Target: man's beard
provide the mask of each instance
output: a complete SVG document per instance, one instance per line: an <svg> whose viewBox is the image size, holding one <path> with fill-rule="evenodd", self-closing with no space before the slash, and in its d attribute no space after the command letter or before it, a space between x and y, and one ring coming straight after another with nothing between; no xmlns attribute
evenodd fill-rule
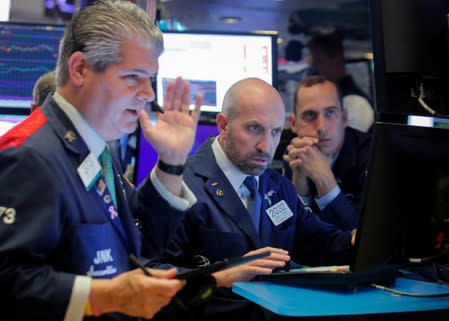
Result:
<svg viewBox="0 0 449 321"><path fill-rule="evenodd" d="M264 157L268 156L264 153L252 153L247 155L242 159L238 160L237 159L236 167L240 169L239 170L248 175L257 176L262 175L263 173L267 168L271 162L271 160L267 161L267 165L252 165L247 161L257 154L257 158L258 157L262 156Z"/></svg>
<svg viewBox="0 0 449 321"><path fill-rule="evenodd" d="M270 154L261 152L252 152L242 155L232 147L232 144L229 144L227 149L228 153L228 157L230 160L239 170L248 175L257 176L261 175L267 168L272 161L272 157ZM262 158L267 159L267 165L259 165L251 164L249 160L254 158Z"/></svg>

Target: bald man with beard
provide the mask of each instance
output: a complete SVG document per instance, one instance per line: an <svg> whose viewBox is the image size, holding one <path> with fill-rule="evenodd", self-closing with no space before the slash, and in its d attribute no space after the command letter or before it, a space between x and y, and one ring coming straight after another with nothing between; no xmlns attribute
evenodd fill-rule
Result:
<svg viewBox="0 0 449 321"><path fill-rule="evenodd" d="M197 198L197 202L187 214L184 221L164 255L163 260L181 266L194 267L222 260L226 258L259 253L268 250L272 251L269 257L251 263L252 268L242 278L231 281L248 281L260 275L269 274L275 269L284 267L290 259L306 264L347 264L352 254L351 232L343 232L331 225L320 221L318 217L309 213L299 199L295 188L289 180L273 170L269 166L280 140L285 121L285 108L280 95L276 89L261 79L248 78L239 81L230 87L225 95L222 110L216 117L219 135L206 141L192 157L188 159L184 173L184 180ZM197 308L195 320L274 320L276 316L232 292L230 288L217 288L207 303ZM248 209L253 197L257 199L257 192L261 204L257 219L251 216ZM246 177L253 177L256 183L254 196L245 184Z"/></svg>

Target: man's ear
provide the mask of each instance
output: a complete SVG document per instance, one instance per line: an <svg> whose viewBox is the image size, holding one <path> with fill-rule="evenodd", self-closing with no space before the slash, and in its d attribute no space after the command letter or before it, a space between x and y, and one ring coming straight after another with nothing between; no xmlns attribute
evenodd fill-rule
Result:
<svg viewBox="0 0 449 321"><path fill-rule="evenodd" d="M219 131L220 135L221 134L227 130L228 120L227 116L226 115L222 113L218 113L216 117L216 121L217 127Z"/></svg>
<svg viewBox="0 0 449 321"><path fill-rule="evenodd" d="M297 134L296 123L296 118L294 114L295 113L292 113L288 115L288 119L291 131L296 134Z"/></svg>
<svg viewBox="0 0 449 321"><path fill-rule="evenodd" d="M85 58L85 54L79 51L77 51L71 55L68 61L68 71L70 80L77 86L82 86L84 83L87 73L88 64Z"/></svg>

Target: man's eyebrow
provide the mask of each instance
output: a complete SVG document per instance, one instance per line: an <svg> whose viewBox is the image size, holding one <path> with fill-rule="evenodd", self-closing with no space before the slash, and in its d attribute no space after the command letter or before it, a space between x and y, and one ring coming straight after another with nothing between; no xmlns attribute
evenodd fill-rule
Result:
<svg viewBox="0 0 449 321"><path fill-rule="evenodd" d="M140 68L131 68L129 69L128 69L123 70L127 73L135 73L150 77L151 77L154 75L145 70Z"/></svg>
<svg viewBox="0 0 449 321"><path fill-rule="evenodd" d="M301 111L301 114L308 113L318 113L319 111L312 109L309 109Z"/></svg>

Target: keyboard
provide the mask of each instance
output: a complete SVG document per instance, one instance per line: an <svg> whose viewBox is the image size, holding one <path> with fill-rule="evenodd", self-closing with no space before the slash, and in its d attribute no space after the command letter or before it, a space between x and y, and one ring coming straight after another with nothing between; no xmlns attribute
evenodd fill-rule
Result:
<svg viewBox="0 0 449 321"><path fill-rule="evenodd" d="M369 271L352 272L347 264L340 266L329 266L307 267L304 266L291 268L287 271L283 270L275 270L272 274L260 277L260 279L266 281L294 286L306 287L342 291L355 291L357 287L364 284L375 283L389 285L393 283L398 274L397 270L389 269Z"/></svg>

